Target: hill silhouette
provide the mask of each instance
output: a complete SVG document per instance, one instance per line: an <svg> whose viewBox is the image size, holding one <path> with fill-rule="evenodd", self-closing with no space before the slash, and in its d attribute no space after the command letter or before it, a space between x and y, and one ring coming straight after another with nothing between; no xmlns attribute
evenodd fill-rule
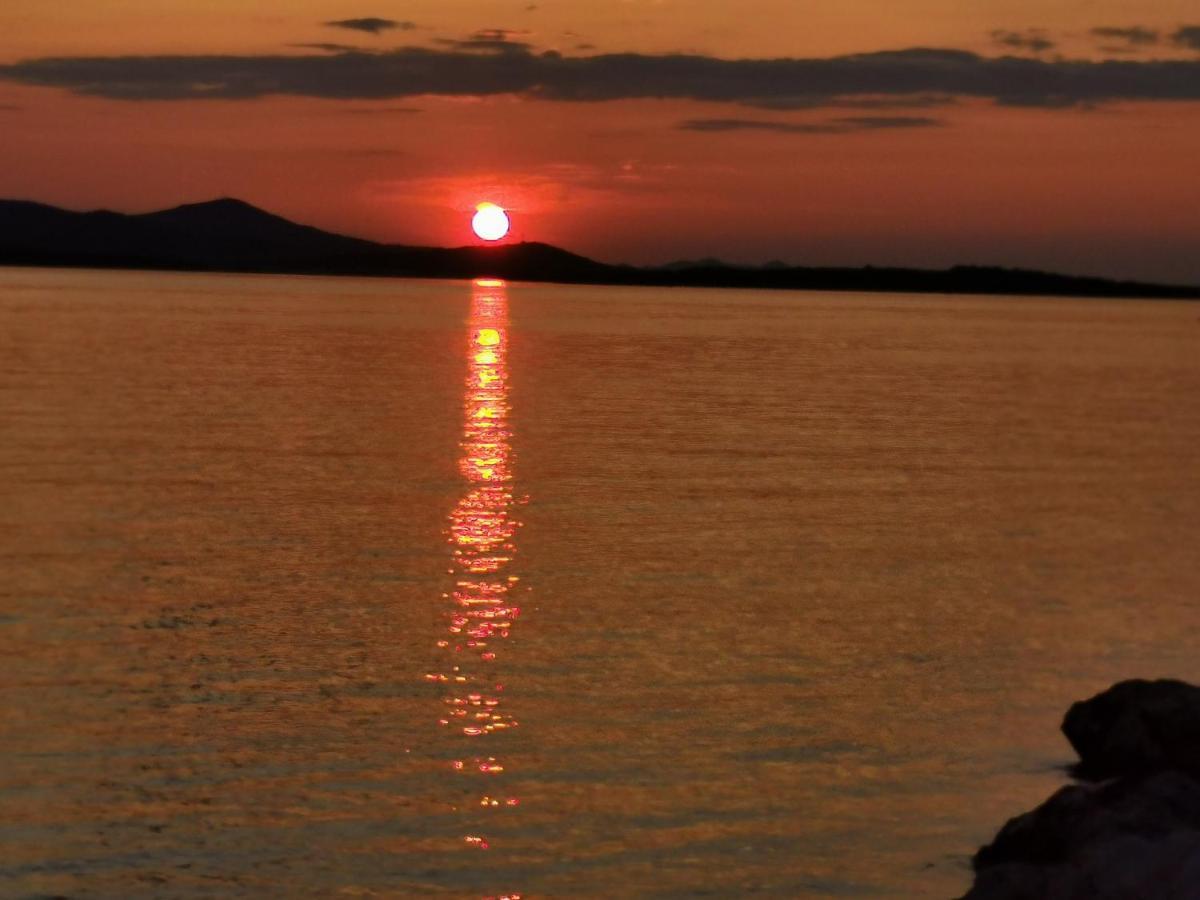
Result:
<svg viewBox="0 0 1200 900"><path fill-rule="evenodd" d="M231 197L133 216L109 211L75 212L29 201L0 200L0 265L13 265L442 278L498 277L514 280L604 284L945 293L971 293L1200 299L1200 286L1172 286L995 267L959 266L944 270L896 268L790 267L776 262L762 267L735 266L711 259L646 268L604 264L547 244L533 242L451 248L390 245L334 234L290 221Z"/></svg>

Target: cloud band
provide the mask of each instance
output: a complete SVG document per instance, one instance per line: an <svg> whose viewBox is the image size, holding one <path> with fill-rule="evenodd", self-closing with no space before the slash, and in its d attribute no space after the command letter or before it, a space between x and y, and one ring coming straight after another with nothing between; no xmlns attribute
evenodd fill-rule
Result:
<svg viewBox="0 0 1200 900"><path fill-rule="evenodd" d="M1010 57L985 57L959 50L913 49L825 58L729 59L695 55L612 54L574 57L516 49L501 53L406 48L382 53L343 52L332 55L278 56L156 56L39 58L0 67L0 79L66 89L76 93L125 100L250 99L273 95L370 100L430 95L481 96L515 94L548 100L585 102L648 98L675 98L775 108L812 107L850 97L930 95L984 98L1003 104L1050 107L1094 104L1117 100L1184 101L1200 99L1200 60L1050 60Z"/></svg>

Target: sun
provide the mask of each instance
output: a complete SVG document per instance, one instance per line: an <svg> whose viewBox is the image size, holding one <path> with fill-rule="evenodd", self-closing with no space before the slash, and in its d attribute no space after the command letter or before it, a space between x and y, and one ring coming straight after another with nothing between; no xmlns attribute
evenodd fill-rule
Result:
<svg viewBox="0 0 1200 900"><path fill-rule="evenodd" d="M495 204L488 202L478 204L471 224L476 235L480 238L487 241L496 241L501 239L508 233L510 224L508 216L504 209Z"/></svg>

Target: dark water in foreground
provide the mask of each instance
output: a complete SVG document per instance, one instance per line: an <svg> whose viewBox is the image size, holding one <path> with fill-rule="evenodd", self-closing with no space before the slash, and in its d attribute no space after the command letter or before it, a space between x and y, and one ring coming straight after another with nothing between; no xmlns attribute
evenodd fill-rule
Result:
<svg viewBox="0 0 1200 900"><path fill-rule="evenodd" d="M967 855L1004 821L1054 789L1069 751L1055 729L1066 704L1130 675L1200 678L1196 536L1200 507L1200 305L1181 303L762 293L0 269L0 896L147 897L951 896L968 885Z"/></svg>

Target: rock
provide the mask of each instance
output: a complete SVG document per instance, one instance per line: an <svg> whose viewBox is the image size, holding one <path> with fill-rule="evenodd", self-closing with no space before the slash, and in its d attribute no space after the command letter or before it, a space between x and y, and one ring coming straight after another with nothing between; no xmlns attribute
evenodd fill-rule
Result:
<svg viewBox="0 0 1200 900"><path fill-rule="evenodd" d="M962 900L1151 900L1198 900L1200 896L1200 831L1184 831L1154 839L1132 834L1118 834L1099 841L1078 857L1056 865L1036 865L1024 863L1007 863L980 870L972 889Z"/></svg>
<svg viewBox="0 0 1200 900"><path fill-rule="evenodd" d="M1200 774L1200 687L1173 680L1130 680L1119 683L1088 700L1074 703L1064 718L1062 730L1080 757L1077 773L1082 777L1097 779L1175 769Z"/></svg>
<svg viewBox="0 0 1200 900"><path fill-rule="evenodd" d="M1063 787L1037 808L1009 821L990 844L980 849L973 860L977 879L964 900L1200 900L1200 688L1176 681L1125 681L1088 700L1072 705L1061 728L1081 758L1075 774L1090 781Z"/></svg>
<svg viewBox="0 0 1200 900"><path fill-rule="evenodd" d="M992 842L975 854L974 865L977 870L1005 863L1056 864L1073 859L1097 845L1125 835L1155 839L1177 832L1195 832L1200 839L1200 782L1183 773L1168 771L1143 778L1118 780L1095 785L1073 785L1062 788L1036 809L1010 820Z"/></svg>

